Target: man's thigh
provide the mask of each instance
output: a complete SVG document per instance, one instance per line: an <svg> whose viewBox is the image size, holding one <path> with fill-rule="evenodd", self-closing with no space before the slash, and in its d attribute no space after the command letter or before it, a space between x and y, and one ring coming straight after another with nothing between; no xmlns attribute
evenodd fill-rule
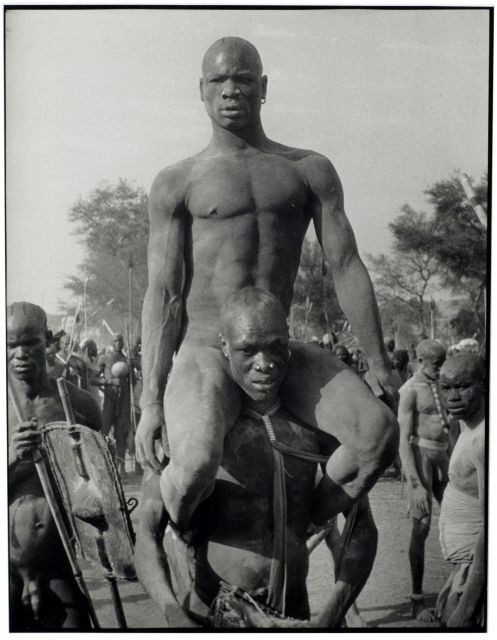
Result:
<svg viewBox="0 0 497 640"><path fill-rule="evenodd" d="M223 439L227 432L234 424L240 412L241 404L241 391L230 376L228 362L220 349L183 344L176 358L166 388L164 409L168 443L172 452L184 447L189 448L192 452L203 446L208 446L211 441Z"/></svg>
<svg viewBox="0 0 497 640"><path fill-rule="evenodd" d="M296 342L291 342L291 355L288 372L281 391L282 398L287 407L303 421L332 435L343 444L353 444L357 437L367 437L366 423L381 421L387 409L372 393L365 383L348 367L330 353L317 347Z"/></svg>

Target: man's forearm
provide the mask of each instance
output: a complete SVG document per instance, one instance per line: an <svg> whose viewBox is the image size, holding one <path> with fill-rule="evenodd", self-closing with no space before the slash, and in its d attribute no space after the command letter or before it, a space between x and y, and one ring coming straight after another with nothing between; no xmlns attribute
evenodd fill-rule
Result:
<svg viewBox="0 0 497 640"><path fill-rule="evenodd" d="M369 361L378 364L388 364L389 362L384 345L380 317L373 288L369 274L360 257L356 255L350 259L346 265L335 267L333 272L335 288L339 302L347 318L358 337L360 345L365 351Z"/></svg>
<svg viewBox="0 0 497 640"><path fill-rule="evenodd" d="M399 449L399 454L404 474L405 474L407 483L414 488L417 488L421 483L414 456L411 446L408 440L401 435Z"/></svg>
<svg viewBox="0 0 497 640"><path fill-rule="evenodd" d="M162 402L168 373L171 366L173 355L177 348L181 331L183 307L183 302L181 296L169 297L163 287L149 286L145 297L142 318L143 333L142 352L142 365L143 387L140 403L142 409L149 403Z"/></svg>

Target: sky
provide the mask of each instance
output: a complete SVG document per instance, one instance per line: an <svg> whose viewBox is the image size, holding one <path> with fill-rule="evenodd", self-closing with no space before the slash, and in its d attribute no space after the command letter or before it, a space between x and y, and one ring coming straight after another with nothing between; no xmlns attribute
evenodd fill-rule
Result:
<svg viewBox="0 0 497 640"><path fill-rule="evenodd" d="M219 36L236 35L251 40L259 50L269 80L267 101L261 113L267 136L284 144L318 151L331 159L344 186L346 211L354 229L361 254L389 252L388 223L398 215L403 204L430 211L422 192L436 181L448 178L457 168L478 179L487 171L488 131L488 11L474 10L325 10L197 10L156 8L149 10L9 10L6 15L6 74L7 302L24 299L44 306L49 313L57 312L57 300L71 300L63 284L68 275L75 274L84 254L68 220L68 209L81 196L87 195L102 182L125 178L148 191L157 171L202 149L210 139L210 124L199 97L198 81L203 53Z"/></svg>

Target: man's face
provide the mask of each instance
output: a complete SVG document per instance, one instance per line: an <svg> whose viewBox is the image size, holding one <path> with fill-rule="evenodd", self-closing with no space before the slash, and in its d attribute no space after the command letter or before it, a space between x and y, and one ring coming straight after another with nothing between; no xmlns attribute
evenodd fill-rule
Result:
<svg viewBox="0 0 497 640"><path fill-rule="evenodd" d="M261 75L249 52L242 47L238 48L229 47L224 49L220 48L217 52L210 56L204 65L203 76L200 81L201 98L205 105L206 110L211 120L222 128L235 131L243 129L257 122L260 114L261 98L266 96L267 77Z"/></svg>
<svg viewBox="0 0 497 640"><path fill-rule="evenodd" d="M240 315L226 330L226 335L221 337L224 354L229 358L231 373L234 379L248 396L257 403L264 403L269 405L276 400L280 386L285 376L289 355L289 341L286 323L274 318L274 314L263 311L246 312Z"/></svg>
<svg viewBox="0 0 497 640"><path fill-rule="evenodd" d="M483 383L475 377L474 373L470 368L461 366L447 366L442 369L440 377L440 386L445 405L449 413L456 419L469 419L477 410L483 397Z"/></svg>
<svg viewBox="0 0 497 640"><path fill-rule="evenodd" d="M441 352L436 354L428 354L420 359L420 367L422 371L429 379L434 380L438 380L440 374L440 370L446 358L445 352Z"/></svg>
<svg viewBox="0 0 497 640"><path fill-rule="evenodd" d="M351 356L349 352L346 348L342 347L337 347L334 351L334 355L338 358L343 362L348 365L351 363Z"/></svg>
<svg viewBox="0 0 497 640"><path fill-rule="evenodd" d="M9 370L18 380L29 383L33 383L40 379L46 365L46 337L44 328L39 326L23 323L23 324L8 326L7 331L7 358Z"/></svg>
<svg viewBox="0 0 497 640"><path fill-rule="evenodd" d="M67 355L70 341L70 337L66 335L65 335L60 338L59 343L59 348L63 355Z"/></svg>
<svg viewBox="0 0 497 640"><path fill-rule="evenodd" d="M116 352L119 353L122 351L124 345L124 341L122 337L117 337L113 342L113 346Z"/></svg>
<svg viewBox="0 0 497 640"><path fill-rule="evenodd" d="M90 344L88 347L87 352L89 356L93 358L97 356L97 349L96 345Z"/></svg>

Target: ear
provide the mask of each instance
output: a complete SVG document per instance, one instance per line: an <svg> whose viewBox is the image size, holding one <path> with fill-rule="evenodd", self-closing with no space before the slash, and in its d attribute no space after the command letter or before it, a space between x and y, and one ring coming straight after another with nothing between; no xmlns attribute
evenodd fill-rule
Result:
<svg viewBox="0 0 497 640"><path fill-rule="evenodd" d="M261 98L266 98L267 91L267 87L268 81L267 75L263 75L261 78Z"/></svg>
<svg viewBox="0 0 497 640"><path fill-rule="evenodd" d="M221 345L221 349L223 353L223 354L229 361L229 351L227 342L221 333L220 332L219 337Z"/></svg>
<svg viewBox="0 0 497 640"><path fill-rule="evenodd" d="M201 78L199 80L199 88L201 100L203 103L204 99L204 80L205 79Z"/></svg>

